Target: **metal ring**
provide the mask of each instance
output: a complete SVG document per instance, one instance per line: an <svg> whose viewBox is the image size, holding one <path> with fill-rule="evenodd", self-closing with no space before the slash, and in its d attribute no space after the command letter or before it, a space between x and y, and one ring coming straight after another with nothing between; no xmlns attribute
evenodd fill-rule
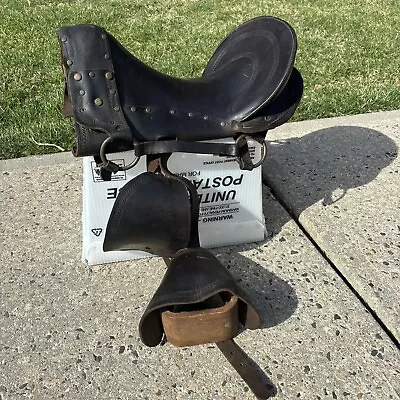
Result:
<svg viewBox="0 0 400 400"><path fill-rule="evenodd" d="M99 154L102 161L104 165L102 166L106 167L110 161L107 159L106 154L106 147L109 143L113 141L113 139L110 135L108 138L104 140L100 148L100 150ZM140 159L141 158L135 155L135 157L133 161L129 164L126 166L122 166L124 167L119 166L119 171L124 171L128 170L132 168L139 162Z"/></svg>
<svg viewBox="0 0 400 400"><path fill-rule="evenodd" d="M267 155L267 145L265 139L262 144L261 154L261 158L255 165L253 162L253 168L256 168L260 166L264 162ZM247 143L247 139L249 136L245 134L243 134L239 136L235 141L237 143L242 139L244 138L246 141ZM240 157L236 157L236 159L240 166L241 165L242 165L241 159Z"/></svg>
<svg viewBox="0 0 400 400"><path fill-rule="evenodd" d="M264 162L267 155L267 145L265 139L262 144L261 153L261 158L255 165L254 163L254 168L256 168L260 166Z"/></svg>

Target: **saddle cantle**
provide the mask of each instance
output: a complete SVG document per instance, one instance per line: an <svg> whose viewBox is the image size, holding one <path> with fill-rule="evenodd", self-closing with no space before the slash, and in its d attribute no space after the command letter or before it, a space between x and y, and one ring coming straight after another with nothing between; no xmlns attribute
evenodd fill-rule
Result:
<svg viewBox="0 0 400 400"><path fill-rule="evenodd" d="M244 133L262 141L267 131L287 121L293 114L302 96L303 87L301 75L293 68L297 46L296 35L288 23L273 17L258 17L238 27L221 43L207 65L202 76L196 79L179 79L159 72L146 65L131 54L111 35L102 28L94 25L78 25L61 28L59 32L65 81L65 94L64 111L67 116L73 116L76 122L77 144L73 154L77 156L102 156L102 167L115 171L118 167L106 161L105 153L134 149L136 155L170 153L176 151L204 153L214 153L242 157L244 149L220 145L218 149L199 143L187 143L222 138L237 138ZM241 168L252 169L252 164L242 163Z"/></svg>

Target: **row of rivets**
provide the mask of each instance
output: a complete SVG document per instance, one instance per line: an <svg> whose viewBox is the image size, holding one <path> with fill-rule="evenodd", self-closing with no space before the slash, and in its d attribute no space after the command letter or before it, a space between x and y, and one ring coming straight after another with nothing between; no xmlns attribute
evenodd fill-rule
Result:
<svg viewBox="0 0 400 400"><path fill-rule="evenodd" d="M170 111L171 116L172 115L176 114L176 110L172 109ZM194 114L191 112L189 112L188 115L189 117L193 117ZM209 117L206 115L204 115L203 118L204 120L208 120ZM224 126L226 125L225 122L222 122L221 125Z"/></svg>
<svg viewBox="0 0 400 400"><path fill-rule="evenodd" d="M85 92L82 88L79 92L79 94L83 96L85 93Z"/></svg>
<svg viewBox="0 0 400 400"><path fill-rule="evenodd" d="M73 61L69 59L66 61L66 63L68 66L72 66L73 65Z"/></svg>
<svg viewBox="0 0 400 400"><path fill-rule="evenodd" d="M82 77L81 73L77 72L74 75L74 80L79 81L83 78ZM111 80L114 78L113 73L109 71L105 75L106 79ZM89 76L93 78L94 76L95 78L95 73L93 72L89 72ZM67 62L68 64L68 61Z"/></svg>
<svg viewBox="0 0 400 400"><path fill-rule="evenodd" d="M136 112L137 111L137 107L133 106L129 108L132 112ZM176 110L172 109L170 109L169 112L171 115L175 115L176 114ZM151 113L151 108L147 107L145 109L146 114L147 113ZM195 115L191 112L189 112L188 115L189 117L193 117ZM204 115L203 118L204 120L208 120L210 118L206 115ZM223 121L219 124L222 126L226 126L226 122Z"/></svg>
<svg viewBox="0 0 400 400"><path fill-rule="evenodd" d="M135 112L139 109L137 107L133 106L131 108L130 106L130 110L131 112ZM151 113L152 111L150 107L146 107L145 110L146 113Z"/></svg>
<svg viewBox="0 0 400 400"><path fill-rule="evenodd" d="M105 53L104 56L105 59L110 59L110 55L107 53ZM103 33L101 36L102 39L106 39L107 38L106 34ZM113 79L111 78L106 78L109 79Z"/></svg>

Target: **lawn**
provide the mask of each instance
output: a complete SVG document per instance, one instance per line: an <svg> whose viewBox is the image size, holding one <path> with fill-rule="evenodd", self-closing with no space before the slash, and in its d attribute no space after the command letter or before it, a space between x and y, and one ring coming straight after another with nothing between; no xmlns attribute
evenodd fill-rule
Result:
<svg viewBox="0 0 400 400"><path fill-rule="evenodd" d="M237 25L257 15L273 15L288 21L297 31L299 48L296 64L304 77L305 89L303 100L294 118L298 120L400 108L400 29L399 0L270 0L266 1L254 0L164 0L160 1L118 0L99 1L91 0L0 0L1 19L0 28L0 159L57 151L57 148L40 146L34 142L52 143L69 150L74 142L73 122L62 118L63 79L56 31L60 26L79 23L94 23L103 26L134 54L145 62L166 73L187 78L198 76L220 41Z"/></svg>

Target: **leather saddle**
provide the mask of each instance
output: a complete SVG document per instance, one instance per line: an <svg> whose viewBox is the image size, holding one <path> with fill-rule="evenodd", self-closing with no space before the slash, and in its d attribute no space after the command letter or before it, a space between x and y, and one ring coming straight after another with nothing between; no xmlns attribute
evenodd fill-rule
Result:
<svg viewBox="0 0 400 400"><path fill-rule="evenodd" d="M260 328L260 316L247 294L231 274L210 251L201 248L198 234L199 200L196 188L190 181L169 171L168 158L174 152L219 154L236 157L240 168L250 170L260 165L261 161L255 164L251 160L246 138L250 137L264 144L266 132L284 123L293 115L301 99L303 88L302 76L294 67L297 45L295 33L288 23L273 17L258 17L238 27L219 46L205 68L202 77L188 80L175 78L159 72L146 65L131 54L113 37L102 28L94 25L78 25L59 29L65 85L64 114L75 119L77 145L73 152L75 156L93 156L100 167L104 181L121 168L107 159L107 153L132 150L138 158L126 168L132 168L141 156L147 156L147 171L128 182L120 191L109 218L103 247L104 251L137 249L164 257L168 270L138 324L142 343L155 347L165 339L175 346L188 346L215 342L258 399L267 399L275 392L265 381L265 377L233 340L241 326L251 329ZM234 143L209 142L211 139L234 138Z"/></svg>
<svg viewBox="0 0 400 400"><path fill-rule="evenodd" d="M119 169L115 164L107 163L106 153L133 149L137 157L147 154L159 154L180 151L192 153L209 153L239 157L241 169L253 169L253 163L244 161L247 151L245 141L235 146L197 142L225 138L238 138L242 135L249 135L262 142L267 131L286 122L293 114L302 97L303 87L301 75L293 66L297 47L295 31L285 21L271 17L258 17L238 27L219 46L205 68L202 77L194 79L179 79L159 72L146 65L131 54L111 35L102 28L94 25L78 25L66 27L59 30L63 66L65 77L65 91L64 112L65 116L73 116L76 122L77 144L73 154L77 156L101 156L101 167L114 172Z"/></svg>

